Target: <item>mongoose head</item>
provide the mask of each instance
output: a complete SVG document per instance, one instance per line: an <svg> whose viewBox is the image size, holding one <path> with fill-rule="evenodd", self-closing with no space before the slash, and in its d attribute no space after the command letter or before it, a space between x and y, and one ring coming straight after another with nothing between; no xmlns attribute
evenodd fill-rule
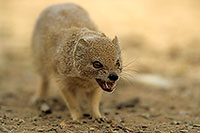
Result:
<svg viewBox="0 0 200 133"><path fill-rule="evenodd" d="M90 79L95 79L99 85L104 91L111 92L114 90L116 83L120 77L120 73L122 72L122 68L121 49L120 51L119 43L117 37L116 37L112 40L107 37L103 33L99 33L95 35L90 35L84 36L79 40L75 50L74 56L75 60L75 66L78 72L82 77Z"/></svg>

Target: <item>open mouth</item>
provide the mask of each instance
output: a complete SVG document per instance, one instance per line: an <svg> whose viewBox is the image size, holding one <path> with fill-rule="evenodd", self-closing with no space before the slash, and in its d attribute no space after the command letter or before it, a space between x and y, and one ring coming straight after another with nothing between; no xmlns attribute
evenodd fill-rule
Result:
<svg viewBox="0 0 200 133"><path fill-rule="evenodd" d="M115 82L106 82L100 79L96 79L96 80L99 85L104 91L111 92L115 89L115 84L116 86Z"/></svg>

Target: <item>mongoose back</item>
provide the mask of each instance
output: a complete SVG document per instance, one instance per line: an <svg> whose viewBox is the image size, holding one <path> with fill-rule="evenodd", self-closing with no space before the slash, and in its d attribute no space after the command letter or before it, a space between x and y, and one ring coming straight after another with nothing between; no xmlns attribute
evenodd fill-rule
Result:
<svg viewBox="0 0 200 133"><path fill-rule="evenodd" d="M35 96L34 101L44 98L46 96L49 86L49 82L50 76L53 76L57 81L61 93L70 111L72 118L75 120L81 119L82 117L79 101L81 97L80 95L87 95L89 109L93 118L100 118L102 117L99 110L99 104L102 92L103 91L111 92L113 91L122 71L122 66L121 51L117 37L111 40L104 33L100 32L90 18L87 12L79 6L71 3L65 3L51 6L45 9L40 15L36 23L32 40L32 48L35 67L41 77L41 86Z"/></svg>

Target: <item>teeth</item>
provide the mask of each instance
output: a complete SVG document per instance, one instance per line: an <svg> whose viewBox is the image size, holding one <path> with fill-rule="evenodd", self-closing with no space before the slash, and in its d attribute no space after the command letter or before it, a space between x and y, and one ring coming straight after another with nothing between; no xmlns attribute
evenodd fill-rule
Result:
<svg viewBox="0 0 200 133"><path fill-rule="evenodd" d="M107 82L100 79L96 79L97 82L103 90L111 92L115 89L114 87L116 86L115 82Z"/></svg>
<svg viewBox="0 0 200 133"><path fill-rule="evenodd" d="M112 84L113 88L117 85L115 83Z"/></svg>
<svg viewBox="0 0 200 133"><path fill-rule="evenodd" d="M106 88L106 85L104 84L102 84L103 88Z"/></svg>
<svg viewBox="0 0 200 133"><path fill-rule="evenodd" d="M105 83L107 89L108 87L108 86L106 82Z"/></svg>

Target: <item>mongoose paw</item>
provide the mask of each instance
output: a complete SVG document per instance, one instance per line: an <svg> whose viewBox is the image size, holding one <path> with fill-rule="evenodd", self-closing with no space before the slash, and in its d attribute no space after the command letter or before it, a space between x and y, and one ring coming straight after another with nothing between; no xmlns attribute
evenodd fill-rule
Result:
<svg viewBox="0 0 200 133"><path fill-rule="evenodd" d="M100 118L95 118L95 122L96 121L99 123L109 123L110 120L106 119L108 118L102 117Z"/></svg>
<svg viewBox="0 0 200 133"><path fill-rule="evenodd" d="M75 112L71 113L71 114L73 121L78 121L78 122L82 119L81 115L82 116L79 112Z"/></svg>
<svg viewBox="0 0 200 133"><path fill-rule="evenodd" d="M72 121L77 122L79 123L82 119L82 117L72 117Z"/></svg>

